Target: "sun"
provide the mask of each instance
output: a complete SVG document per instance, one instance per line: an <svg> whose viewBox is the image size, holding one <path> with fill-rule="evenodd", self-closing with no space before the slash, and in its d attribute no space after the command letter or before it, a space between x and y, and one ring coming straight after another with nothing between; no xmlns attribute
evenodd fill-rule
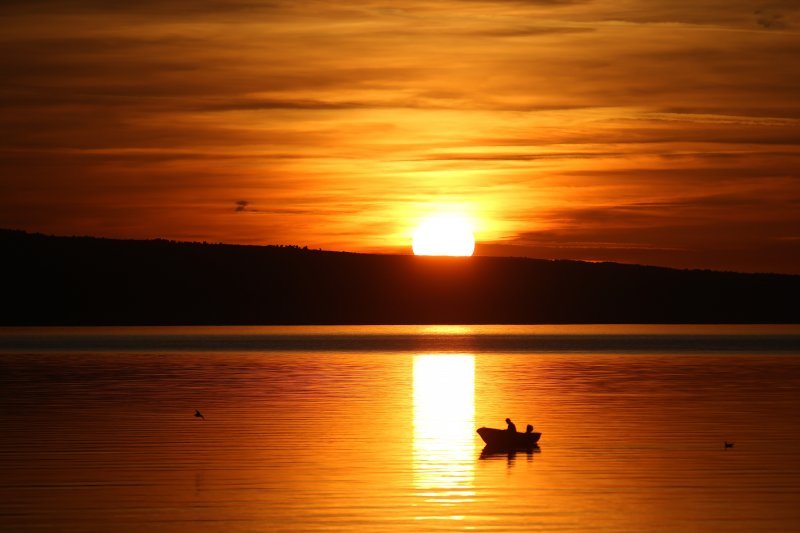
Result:
<svg viewBox="0 0 800 533"><path fill-rule="evenodd" d="M432 215L422 221L414 233L412 241L412 248L415 255L442 256L470 256L474 253L475 242L472 225L466 217L452 214Z"/></svg>

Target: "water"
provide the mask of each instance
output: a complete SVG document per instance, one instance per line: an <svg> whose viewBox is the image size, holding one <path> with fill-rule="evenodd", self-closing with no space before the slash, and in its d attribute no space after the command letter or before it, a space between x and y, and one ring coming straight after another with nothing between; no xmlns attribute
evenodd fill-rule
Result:
<svg viewBox="0 0 800 533"><path fill-rule="evenodd" d="M110 531L219 532L367 530L382 531L476 530L485 531L792 531L800 526L800 327L711 327L571 326L549 327L403 327L339 328L159 328L0 330L0 531ZM507 415L522 429L530 421L543 435L538 451L483 456L477 426L503 427ZM193 417L195 408L205 413L205 421Z"/></svg>

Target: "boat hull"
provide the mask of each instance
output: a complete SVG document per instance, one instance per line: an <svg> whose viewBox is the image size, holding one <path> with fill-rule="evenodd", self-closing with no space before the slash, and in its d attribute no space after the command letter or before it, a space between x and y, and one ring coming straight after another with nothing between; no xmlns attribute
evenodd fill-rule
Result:
<svg viewBox="0 0 800 533"><path fill-rule="evenodd" d="M488 447L499 449L523 449L536 447L542 433L537 432L526 433L514 432L510 432L506 430L482 427L476 430Z"/></svg>

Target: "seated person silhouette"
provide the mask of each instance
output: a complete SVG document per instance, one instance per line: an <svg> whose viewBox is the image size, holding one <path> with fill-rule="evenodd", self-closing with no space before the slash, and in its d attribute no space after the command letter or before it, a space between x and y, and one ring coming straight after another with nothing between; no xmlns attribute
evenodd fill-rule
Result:
<svg viewBox="0 0 800 533"><path fill-rule="evenodd" d="M534 428L533 425L529 424L528 424L526 428L526 434L530 434L532 433Z"/></svg>
<svg viewBox="0 0 800 533"><path fill-rule="evenodd" d="M507 431L512 432L516 432L516 427L514 423L508 418L505 419L505 420L508 425L507 430Z"/></svg>

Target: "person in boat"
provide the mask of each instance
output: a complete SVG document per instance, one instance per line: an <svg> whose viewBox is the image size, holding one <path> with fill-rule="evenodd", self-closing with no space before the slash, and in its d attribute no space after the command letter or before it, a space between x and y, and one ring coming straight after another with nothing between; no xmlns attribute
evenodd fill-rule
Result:
<svg viewBox="0 0 800 533"><path fill-rule="evenodd" d="M534 428L533 425L529 424L528 424L526 428L526 434L530 434L532 433Z"/></svg>
<svg viewBox="0 0 800 533"><path fill-rule="evenodd" d="M517 432L515 424L508 418L505 419L505 420L508 426L507 427L507 431L512 432Z"/></svg>

